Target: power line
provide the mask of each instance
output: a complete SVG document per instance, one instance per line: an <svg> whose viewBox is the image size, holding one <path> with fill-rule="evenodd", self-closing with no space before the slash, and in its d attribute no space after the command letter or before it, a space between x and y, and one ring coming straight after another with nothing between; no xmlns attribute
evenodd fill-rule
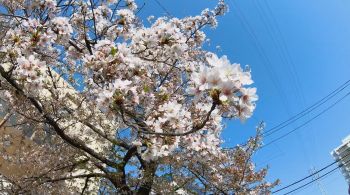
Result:
<svg viewBox="0 0 350 195"><path fill-rule="evenodd" d="M341 92L350 85L350 79L347 81L324 97L305 109L288 119L271 128L267 130L262 134L266 137L267 137L283 128L296 121L307 114L319 107L327 102L335 96Z"/></svg>
<svg viewBox="0 0 350 195"><path fill-rule="evenodd" d="M266 0L263 0L267 8L268 15L270 15L272 19L272 23L276 30L277 37L279 37L279 39L277 39L281 49L281 52L286 59L288 64L292 65L291 66L292 73L294 74L294 78L296 82L297 92L301 94L301 100L304 101L305 101L305 99L302 88L299 86L301 86L298 74L296 68L295 64L292 57L291 56L284 38L283 35L283 34L280 29L277 21L276 18L273 13L271 8ZM260 1L257 1L258 4L260 4Z"/></svg>
<svg viewBox="0 0 350 195"><path fill-rule="evenodd" d="M327 195L327 193L322 183L320 182L322 181L317 181L316 183L321 193L321 195ZM310 172L311 174L315 172L316 171L315 167L312 167L310 170ZM319 175L317 174L312 177L313 179L313 180L319 177Z"/></svg>
<svg viewBox="0 0 350 195"><path fill-rule="evenodd" d="M313 173L307 176L292 183L284 187L272 192L272 193L276 193L288 188L297 184L311 177L312 177L317 174L323 171L324 170L325 170L337 163L339 161L334 161L336 162L331 163L328 165Z"/></svg>
<svg viewBox="0 0 350 195"><path fill-rule="evenodd" d="M268 5L264 6L261 3L262 0L255 0L254 4L267 31L271 39L274 44L276 51L275 53L278 54L279 58L281 59L281 63L285 65L283 71L286 76L290 78L291 85L295 91L294 95L295 95L297 101L300 108L306 107L305 98L297 71L296 67L289 53L287 46L284 41L282 32L279 29L278 23L275 18L273 13L270 9L266 9L266 7L269 8ZM304 158L308 159L309 163L311 161L310 157L313 154L307 154L308 150L306 149L304 144L302 140L299 140L301 147L303 148L302 151ZM313 130L309 132L314 133ZM306 120L309 118L307 115ZM292 126L294 129L294 123ZM290 117L291 115L287 116ZM264 3L267 4L267 2ZM312 130L312 128L309 129Z"/></svg>
<svg viewBox="0 0 350 195"><path fill-rule="evenodd" d="M296 66L292 57L290 54L289 50L281 30L274 14L269 5L269 3L264 0L256 0L258 5L260 5L262 10L266 10L262 8L267 8L267 13L266 15L268 19L268 22L270 22L269 19L272 19L270 25L271 24L272 31L274 31L276 35L276 37L277 43L279 47L278 52L280 52L284 58L287 66L287 67L291 69L286 69L287 73L291 75L292 79L291 81L295 84L296 90L296 95L299 99L301 103L301 108L305 107L306 106L305 102L305 97ZM309 154L305 154L309 152L308 151L306 147L305 149L305 144L303 141L303 137L302 140L299 140L301 147L303 148L302 153L304 154L304 158L307 158L309 162L311 161L312 157L314 154L313 153ZM315 142L316 136L313 135L315 134L313 127L310 127L309 129L311 133L313 138L308 141ZM261 3L265 3L265 7L259 4ZM305 116L306 120L309 119L309 116ZM311 160L310 158L311 155Z"/></svg>
<svg viewBox="0 0 350 195"><path fill-rule="evenodd" d="M274 127L262 133L263 137L268 137L272 134L287 126L297 120L314 110L322 105L344 90L350 85L350 80L348 80L327 95L313 104L297 114L287 120L282 122ZM293 132L301 128L320 116L332 108L339 103L348 96L350 92L349 92L332 104L323 110L318 114L308 120L299 126L290 131L283 135L264 145L260 148L263 148L287 136ZM228 147L224 149L232 149L232 147Z"/></svg>
<svg viewBox="0 0 350 195"><path fill-rule="evenodd" d="M327 169L340 161L340 159L338 159L333 162L329 164L315 172L314 172L311 174L290 184L284 187L272 192L272 193L276 193L288 188L289 188L309 178L314 176L319 173ZM339 165L334 169L330 170L332 171L343 166L349 162L350 162L350 160L343 164ZM312 180L313 182L322 177L323 176L320 176L315 179ZM343 157L344 159L348 156L350 155L350 152ZM285 194L291 193L297 190L296 188L294 191L291 191ZM306 186L304 183L303 187ZM328 172L325 174L324 174L325 176ZM302 188L301 186L299 189ZM309 181L308 183L310 183Z"/></svg>
<svg viewBox="0 0 350 195"><path fill-rule="evenodd" d="M159 8L160 6L161 8L168 16L172 17L172 15L165 6L162 5L159 0L153 0L158 4Z"/></svg>
<svg viewBox="0 0 350 195"><path fill-rule="evenodd" d="M268 136L277 131L285 127L304 116L322 105L331 99L345 89L348 85L344 86L340 86L341 90L339 90L339 88L317 102L311 106L294 116L286 121L283 122L271 129L265 132L265 134L269 133L270 134L266 136ZM324 113L333 107L341 101L350 94L350 93L347 93L346 95L314 117L302 125L294 129L290 132L287 134L289 134L304 126ZM337 160L329 165L323 168L307 177L297 181L277 191L273 192L274 193L283 190L303 181L309 178L330 167L338 162ZM318 177L310 182L301 186L298 188L286 193L287 194L289 194L306 186L324 177L333 172L337 169L344 165L341 165L319 177ZM285 53L283 53L283 56L287 62L287 63L291 64L295 68L294 63L289 59L285 56ZM285 51L290 59L290 55L288 51ZM294 69L293 72L295 75L296 73L295 69ZM297 82L299 82L297 76L296 74L296 77ZM345 83L346 84L350 82L350 80ZM284 44L283 47L287 47ZM279 43L277 39L278 44L280 44L280 41Z"/></svg>
<svg viewBox="0 0 350 195"><path fill-rule="evenodd" d="M236 7L236 13L244 29L246 30L258 53L258 54L262 60L264 68L267 70L268 75L277 91L288 114L290 113L288 105L286 101L287 97L282 88L278 79L278 76L274 70L270 59L267 55L258 38L254 29L249 23L244 14L240 8L238 4L236 4L235 0L231 0L233 6Z"/></svg>
<svg viewBox="0 0 350 195"><path fill-rule="evenodd" d="M317 181L322 178L325 177L338 169L342 167L349 162L350 162L350 160L348 161L345 162L345 163L338 166L329 171L315 179L301 186L299 186L299 187L288 192L283 194L283 195L287 195L292 193L309 185L316 181Z"/></svg>
<svg viewBox="0 0 350 195"><path fill-rule="evenodd" d="M285 65L287 65L286 68L292 67L292 74L287 74L291 76L291 80L296 91L296 93L295 93L298 97L298 98L301 102L305 101L303 97L301 97L302 91L300 88L300 83L298 77L296 73L295 68L292 64L290 59L285 55L285 47L282 47L281 41L280 40L282 36L281 32L280 31L276 31L274 27L278 28L278 23L273 20L271 20L275 22L273 25L270 19L270 15L273 19L273 15L270 11L270 13L266 13L264 7L260 4L260 0L256 0L256 3L253 2L264 25L265 26L270 38L272 39L272 42L277 50L277 52L276 52Z"/></svg>
<svg viewBox="0 0 350 195"><path fill-rule="evenodd" d="M277 50L278 47L277 55L279 53L279 57L285 62L285 64L292 68L292 80L296 90L296 94L302 102L305 102L305 99L299 84L300 82L296 70L294 62L292 60L287 47L277 23L271 10L268 4L264 1L268 9L266 13L259 0L256 3L256 7L259 14L266 27L271 38ZM331 98L327 99L319 104L313 105L312 107L297 115L287 121L283 123L278 126L266 131L263 134L265 138L293 123L311 112L319 107L325 103L337 94L341 92L339 91L338 93L334 94ZM272 17L272 23L270 22ZM306 121L307 119L309 117L306 117Z"/></svg>
<svg viewBox="0 0 350 195"><path fill-rule="evenodd" d="M297 120L314 110L322 105L331 99L345 89L350 85L350 80L348 80L336 89L315 103L289 119L270 129L261 134L265 137L267 137L276 132L287 126ZM295 128L292 130L264 145L259 149L261 149L266 147L280 140L308 124L338 104L348 96L350 95L350 92L349 92L335 102L323 110L318 114L308 120ZM226 147L228 148L223 148L226 149L232 149L232 147Z"/></svg>
<svg viewBox="0 0 350 195"><path fill-rule="evenodd" d="M317 118L322 115L335 106L345 99L346 97L350 95L350 92L349 92L335 102L329 106L313 117L303 123L292 130L275 139L260 147L260 149L264 148L280 140L294 132L300 129L308 124ZM263 137L267 137L288 125L289 124L287 124L276 130L267 135L264 136L264 133L262 133ZM341 91L345 89L349 84L346 84L348 85L342 87L341 90ZM227 147L223 149L225 149L228 150L234 148L232 147ZM332 93L331 93L320 100L324 99L334 92L332 91ZM346 82L346 83L350 83L350 80ZM338 94L339 92L335 93ZM304 112L303 110L301 113ZM315 102L314 106L316 104ZM306 111L308 109L307 107ZM304 116L303 114L302 116Z"/></svg>
<svg viewBox="0 0 350 195"><path fill-rule="evenodd" d="M324 177L325 177L333 172L339 168L341 167L339 166L335 168L322 175L315 179L310 181L310 182L307 183L299 187L288 192L283 194L283 195L287 195L292 193L300 189L304 188L304 187L309 185L318 180Z"/></svg>
<svg viewBox="0 0 350 195"><path fill-rule="evenodd" d="M350 92L349 92L343 96L334 103L325 109L321 111L321 112L305 122L300 125L292 130L275 139L268 143L262 146L261 148L264 148L268 146L269 145L273 144L275 142L280 141L278 140L282 139L290 134L303 127L309 123L313 120L317 118L332 108L343 100L348 96L350 95Z"/></svg>

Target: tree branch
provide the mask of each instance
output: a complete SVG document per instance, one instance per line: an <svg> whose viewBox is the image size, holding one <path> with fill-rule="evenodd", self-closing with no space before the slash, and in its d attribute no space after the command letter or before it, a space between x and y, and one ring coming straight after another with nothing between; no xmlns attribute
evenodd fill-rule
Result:
<svg viewBox="0 0 350 195"><path fill-rule="evenodd" d="M16 90L18 93L22 95L29 100L38 111L38 112L42 114L44 119L46 123L50 125L61 138L74 147L84 151L85 152L104 163L110 166L115 167L118 165L114 162L99 154L92 149L88 147L84 144L82 140L75 138L70 137L66 134L64 132L59 126L59 125L49 114L45 113L44 109L42 106L36 99L25 94L22 88L9 76L8 75L2 66L0 66L0 73L2 77L6 79L8 83L12 85Z"/></svg>
<svg viewBox="0 0 350 195"><path fill-rule="evenodd" d="M3 119L0 123L0 128L4 126L4 125L9 119L12 115L11 113L7 113Z"/></svg>
<svg viewBox="0 0 350 195"><path fill-rule="evenodd" d="M107 177L106 174L100 173L91 173L89 174L84 174L80 175L72 176L63 177L54 179L49 179L43 182L43 183L50 182L52 183L55 182L67 180L82 178L100 177L106 178Z"/></svg>
<svg viewBox="0 0 350 195"><path fill-rule="evenodd" d="M83 195L88 186L88 184L90 177L86 177L85 183L81 193L81 195Z"/></svg>
<svg viewBox="0 0 350 195"><path fill-rule="evenodd" d="M217 105L217 103L213 102L212 106L210 110L207 114L205 118L201 123L196 125L190 130L186 132L182 133L162 133L152 132L148 130L148 129L144 127L145 125L146 124L141 124L141 128L143 131L141 130L139 132L146 134L160 135L165 136L183 136L188 135L192 133L194 133L202 129L206 124L209 121L211 114L215 109ZM145 129L147 131L144 131Z"/></svg>

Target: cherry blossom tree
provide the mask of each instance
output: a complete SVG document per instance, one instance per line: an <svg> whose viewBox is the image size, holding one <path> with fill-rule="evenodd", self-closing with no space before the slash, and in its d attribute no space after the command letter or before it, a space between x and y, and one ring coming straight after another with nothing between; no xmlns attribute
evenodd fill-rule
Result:
<svg viewBox="0 0 350 195"><path fill-rule="evenodd" d="M246 120L252 115L258 97L252 81L250 70L243 70L239 64L231 63L226 56L219 56L203 49L206 39L204 27L216 28L217 17L225 14L228 8L222 0L215 8L203 10L200 15L182 18L161 17L156 19L149 17L149 25L145 26L137 14L140 10L133 0L1 0L0 19L1 36L0 52L1 110L13 119L5 124L23 132L30 127L31 131L29 136L36 146L29 150L21 150L16 160L37 167L20 175L5 176L11 186L3 189L13 193L40 192L50 193L56 189L85 193L99 189L100 193L139 194L185 194L196 193L233 194L268 194L277 182L270 183L265 181L267 169L255 170L252 156L261 144L261 126L258 127L257 136L248 140L246 144L228 149L221 148L223 141L220 136L224 125L223 120L234 119Z"/></svg>

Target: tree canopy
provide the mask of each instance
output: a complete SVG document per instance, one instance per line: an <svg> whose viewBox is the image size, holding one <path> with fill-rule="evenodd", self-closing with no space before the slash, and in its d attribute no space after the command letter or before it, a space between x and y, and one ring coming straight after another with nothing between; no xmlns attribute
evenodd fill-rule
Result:
<svg viewBox="0 0 350 195"><path fill-rule="evenodd" d="M199 15L182 18L169 17L149 18L145 22L136 15L140 10L134 0L1 0L0 7L1 38L0 43L0 84L1 111L13 120L2 123L3 128L11 127L26 133L25 137L34 141L34 146L13 157L10 161L37 167L20 175L3 175L8 184L0 190L10 193L23 193L36 192L53 193L59 189L61 193L70 192L106 194L110 193L129 194L201 194L205 193L224 194L268 194L277 182L269 183L264 180L268 169L256 170L251 157L261 144L261 125L257 129L257 136L229 150L221 147L223 141L220 135L224 127L223 119L235 119L246 120L252 115L258 97L254 88L250 70L230 61L226 56L219 56L202 48L206 42L205 27L216 28L218 16L224 15L228 8L224 1L219 1L215 8L203 10ZM7 153L6 149L1 149L2 154Z"/></svg>

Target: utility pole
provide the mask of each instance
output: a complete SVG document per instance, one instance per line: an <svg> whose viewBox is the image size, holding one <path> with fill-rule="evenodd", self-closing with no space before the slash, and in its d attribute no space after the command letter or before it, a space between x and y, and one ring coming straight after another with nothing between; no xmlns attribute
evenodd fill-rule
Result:
<svg viewBox="0 0 350 195"><path fill-rule="evenodd" d="M312 179L315 181L316 179L316 184L321 193L321 195L327 195L327 193L323 185L319 179L319 177L320 177L318 173L314 175L313 175ZM310 170L309 171L310 174L314 174L316 172L316 168L312 166Z"/></svg>

